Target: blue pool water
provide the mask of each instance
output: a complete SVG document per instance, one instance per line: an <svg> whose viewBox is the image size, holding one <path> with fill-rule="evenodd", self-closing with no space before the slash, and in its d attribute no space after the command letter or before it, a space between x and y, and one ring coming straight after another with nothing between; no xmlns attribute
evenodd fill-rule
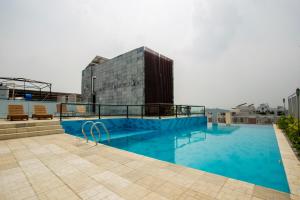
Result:
<svg viewBox="0 0 300 200"><path fill-rule="evenodd" d="M207 125L207 123L192 123L192 126L184 126L187 128L181 128L177 127L172 129L165 128L170 126L174 122L163 122L169 124L164 128L159 128L154 124L162 122L145 122L147 125L138 128L134 126L124 124L136 123L141 124L141 121L123 121L123 125L117 129L109 128L112 136L110 142L106 141L104 135L102 139L103 143L118 148L150 157L169 162L202 170L263 186L285 192L289 192L289 189L286 177L273 127L271 126L246 125L218 126ZM72 130L70 134L81 136L78 131ZM179 123L189 124L191 122L184 122L176 121ZM64 128L68 125L63 124Z"/></svg>

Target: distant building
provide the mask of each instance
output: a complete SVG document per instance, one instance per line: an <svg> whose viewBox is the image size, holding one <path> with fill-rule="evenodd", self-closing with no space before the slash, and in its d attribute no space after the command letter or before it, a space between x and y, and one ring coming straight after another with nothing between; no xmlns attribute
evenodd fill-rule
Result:
<svg viewBox="0 0 300 200"><path fill-rule="evenodd" d="M280 116L278 115L284 115L285 113L285 108L282 106L277 106L276 111L275 109L276 115Z"/></svg>
<svg viewBox="0 0 300 200"><path fill-rule="evenodd" d="M271 109L268 104L264 103L262 104L261 104L257 107L256 111L257 109L257 112L262 113L267 113L271 112Z"/></svg>
<svg viewBox="0 0 300 200"><path fill-rule="evenodd" d="M244 104L237 105L235 108L234 107L232 112L236 115L246 115L255 114L255 109L254 104L247 105L247 103L242 103Z"/></svg>
<svg viewBox="0 0 300 200"><path fill-rule="evenodd" d="M140 47L111 59L96 56L92 61L82 72L82 97L84 102L103 104L126 105L165 103L174 104L173 79L173 60L145 47Z"/></svg>
<svg viewBox="0 0 300 200"><path fill-rule="evenodd" d="M299 110L298 105L298 101L300 101L300 100L297 99L297 97L296 93L291 94L288 98L288 114L294 117L294 118L298 118L298 114Z"/></svg>

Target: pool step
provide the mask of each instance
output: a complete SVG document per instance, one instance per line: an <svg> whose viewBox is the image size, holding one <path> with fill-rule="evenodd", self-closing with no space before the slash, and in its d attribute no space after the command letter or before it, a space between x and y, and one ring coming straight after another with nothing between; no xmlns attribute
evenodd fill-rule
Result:
<svg viewBox="0 0 300 200"><path fill-rule="evenodd" d="M11 139L27 137L38 136L54 134L60 134L64 133L64 129L63 129L58 121L52 121L48 122L38 122L18 123L14 123L0 124L0 140L4 140Z"/></svg>

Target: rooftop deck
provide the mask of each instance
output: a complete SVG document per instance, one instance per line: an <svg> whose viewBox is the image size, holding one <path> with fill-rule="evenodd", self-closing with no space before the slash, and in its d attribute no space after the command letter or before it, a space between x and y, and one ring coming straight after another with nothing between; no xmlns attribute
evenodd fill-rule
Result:
<svg viewBox="0 0 300 200"><path fill-rule="evenodd" d="M300 199L299 161L295 161L285 138L280 131L276 129L276 134L278 139L291 191L291 195L233 179L153 159L100 144L96 146L92 143L87 144L82 140L66 134L61 134L24 138L0 141L0 193L1 199L179 199L251 199Z"/></svg>

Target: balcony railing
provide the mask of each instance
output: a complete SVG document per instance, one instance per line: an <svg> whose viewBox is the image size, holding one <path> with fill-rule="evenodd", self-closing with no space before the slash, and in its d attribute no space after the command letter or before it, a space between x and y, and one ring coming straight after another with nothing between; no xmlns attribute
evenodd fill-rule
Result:
<svg viewBox="0 0 300 200"><path fill-rule="evenodd" d="M96 117L100 119L107 116L114 117L125 117L127 118L132 117L145 118L145 117L160 118L158 119L169 117L178 117L189 116L187 117L198 115L205 116L205 106L185 105L179 105L160 103L155 104L133 105L114 105L102 104L80 103L62 103L57 105L57 112L61 120L65 118L80 117L86 118L91 117Z"/></svg>

